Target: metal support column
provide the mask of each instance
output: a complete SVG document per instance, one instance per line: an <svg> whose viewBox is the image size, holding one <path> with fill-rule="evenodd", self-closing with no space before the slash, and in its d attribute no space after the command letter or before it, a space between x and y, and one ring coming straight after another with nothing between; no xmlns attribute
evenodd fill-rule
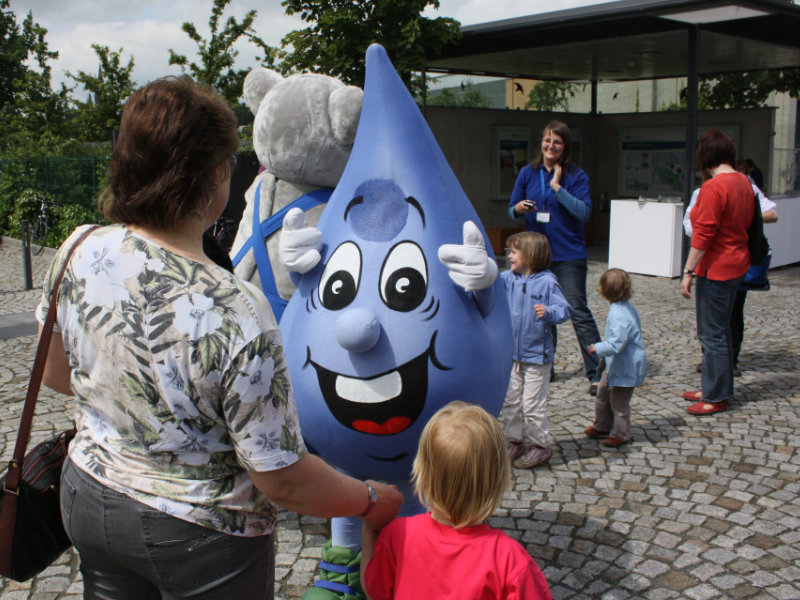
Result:
<svg viewBox="0 0 800 600"><path fill-rule="evenodd" d="M688 46L687 91L686 95L687 107L687 116L685 142L686 169L684 181L684 213L694 189L695 181L696 160L698 96L699 74L699 25L691 25L688 29ZM685 262L689 244L687 238L683 247L682 262Z"/></svg>
<svg viewBox="0 0 800 600"><path fill-rule="evenodd" d="M426 70L423 66L421 73L422 85L422 111L424 116L426 114L427 102L426 104L427 98L427 83Z"/></svg>
<svg viewBox="0 0 800 600"><path fill-rule="evenodd" d="M25 281L25 289L28 290L33 289L32 269L31 246L32 233L30 222L22 219L21 226L23 265Z"/></svg>

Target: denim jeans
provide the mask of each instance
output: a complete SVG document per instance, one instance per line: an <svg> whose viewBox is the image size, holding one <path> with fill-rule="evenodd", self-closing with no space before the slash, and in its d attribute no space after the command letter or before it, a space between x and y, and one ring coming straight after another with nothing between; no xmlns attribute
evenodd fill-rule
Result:
<svg viewBox="0 0 800 600"><path fill-rule="evenodd" d="M587 271L587 261L583 259L557 262L552 263L551 270L556 276L566 299L573 309L571 321L578 340L585 367L586 377L593 383L599 381L598 371L599 359L593 354L588 354L587 347L600 341L601 339L596 323L587 303L586 285ZM553 334L554 354L557 346L557 327L553 326Z"/></svg>
<svg viewBox="0 0 800 600"><path fill-rule="evenodd" d="M734 361L731 328L731 320L736 294L736 289L742 278L724 281L711 280L704 277L696 277L695 283L697 334L703 349L703 355L701 375L702 399L711 403L731 400L733 393L733 377Z"/></svg>
<svg viewBox="0 0 800 600"><path fill-rule="evenodd" d="M66 460L62 474L61 510L66 532L80 555L80 569L83 576L84 600L173 600L187 598L206 600L225 600L239 598L271 600L274 594L274 557L273 536L241 537L224 534L172 516L144 505L125 495L107 488Z"/></svg>
<svg viewBox="0 0 800 600"><path fill-rule="evenodd" d="M734 370L738 365L738 359L743 340L744 328L744 307L747 295L747 290L737 290L734 303L731 320L731 330L733 349L733 360Z"/></svg>

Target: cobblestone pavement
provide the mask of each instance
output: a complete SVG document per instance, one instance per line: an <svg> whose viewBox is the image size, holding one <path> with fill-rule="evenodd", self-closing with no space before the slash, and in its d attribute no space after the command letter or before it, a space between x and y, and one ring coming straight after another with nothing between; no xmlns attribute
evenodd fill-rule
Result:
<svg viewBox="0 0 800 600"><path fill-rule="evenodd" d="M796 308L800 294L800 266L772 271L772 291L747 295L745 339L741 356L743 374L738 379L732 410L709 417L688 416L680 391L699 387L699 375L694 371L701 355L695 336L693 303L679 297L678 281L634 275L634 302L641 315L650 368L645 385L635 391L633 402L633 443L611 450L581 435L593 418L593 403L569 326L561 326L557 379L551 386L549 411L555 454L549 464L532 471L514 470L514 486L490 522L524 544L543 569L555 599L625 599L800 598L800 322ZM327 522L283 511L277 534L277 596L284 599L299 598L312 581L321 546L328 534ZM0 455L4 463L10 456L35 348L35 337L29 334L0 341ZM78 557L71 551L30 582L21 584L0 579L0 595L4 600L80 598L82 591ZM15 317L29 320L39 292L25 291L20 248L7 241L0 245L0 338ZM70 400L44 390L34 422L33 443L68 424ZM608 306L594 290L605 263L589 262L590 303L602 332ZM38 287L49 257L34 257L34 281Z"/></svg>

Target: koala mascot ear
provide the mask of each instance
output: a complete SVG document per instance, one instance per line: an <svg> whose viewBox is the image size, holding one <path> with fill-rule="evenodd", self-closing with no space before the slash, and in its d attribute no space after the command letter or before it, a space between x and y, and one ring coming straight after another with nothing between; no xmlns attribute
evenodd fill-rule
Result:
<svg viewBox="0 0 800 600"><path fill-rule="evenodd" d="M243 87L243 94L245 102L255 116L256 115L262 100L267 93L274 85L283 80L283 77L275 71L261 67L250 71L245 79Z"/></svg>
<svg viewBox="0 0 800 600"><path fill-rule="evenodd" d="M332 131L335 139L341 146L350 148L353 144L358 125L363 95L363 89L353 86L347 86L334 90L329 97L329 113Z"/></svg>

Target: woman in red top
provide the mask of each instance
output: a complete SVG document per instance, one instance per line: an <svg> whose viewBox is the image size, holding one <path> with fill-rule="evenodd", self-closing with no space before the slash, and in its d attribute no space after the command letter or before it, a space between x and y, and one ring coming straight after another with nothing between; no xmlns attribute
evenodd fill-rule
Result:
<svg viewBox="0 0 800 600"><path fill-rule="evenodd" d="M737 287L748 270L750 262L747 231L754 214L754 195L748 178L734 169L736 149L731 139L718 129L712 129L705 132L700 139L697 152L697 167L709 178L701 188L696 206L690 215L693 231L690 250L685 266L680 293L690 299L692 282L696 279L697 334L704 351L701 375L702 389L700 399L686 410L691 414L704 415L726 410L733 393L733 350L730 323ZM697 401L697 392L684 392L684 398Z"/></svg>

